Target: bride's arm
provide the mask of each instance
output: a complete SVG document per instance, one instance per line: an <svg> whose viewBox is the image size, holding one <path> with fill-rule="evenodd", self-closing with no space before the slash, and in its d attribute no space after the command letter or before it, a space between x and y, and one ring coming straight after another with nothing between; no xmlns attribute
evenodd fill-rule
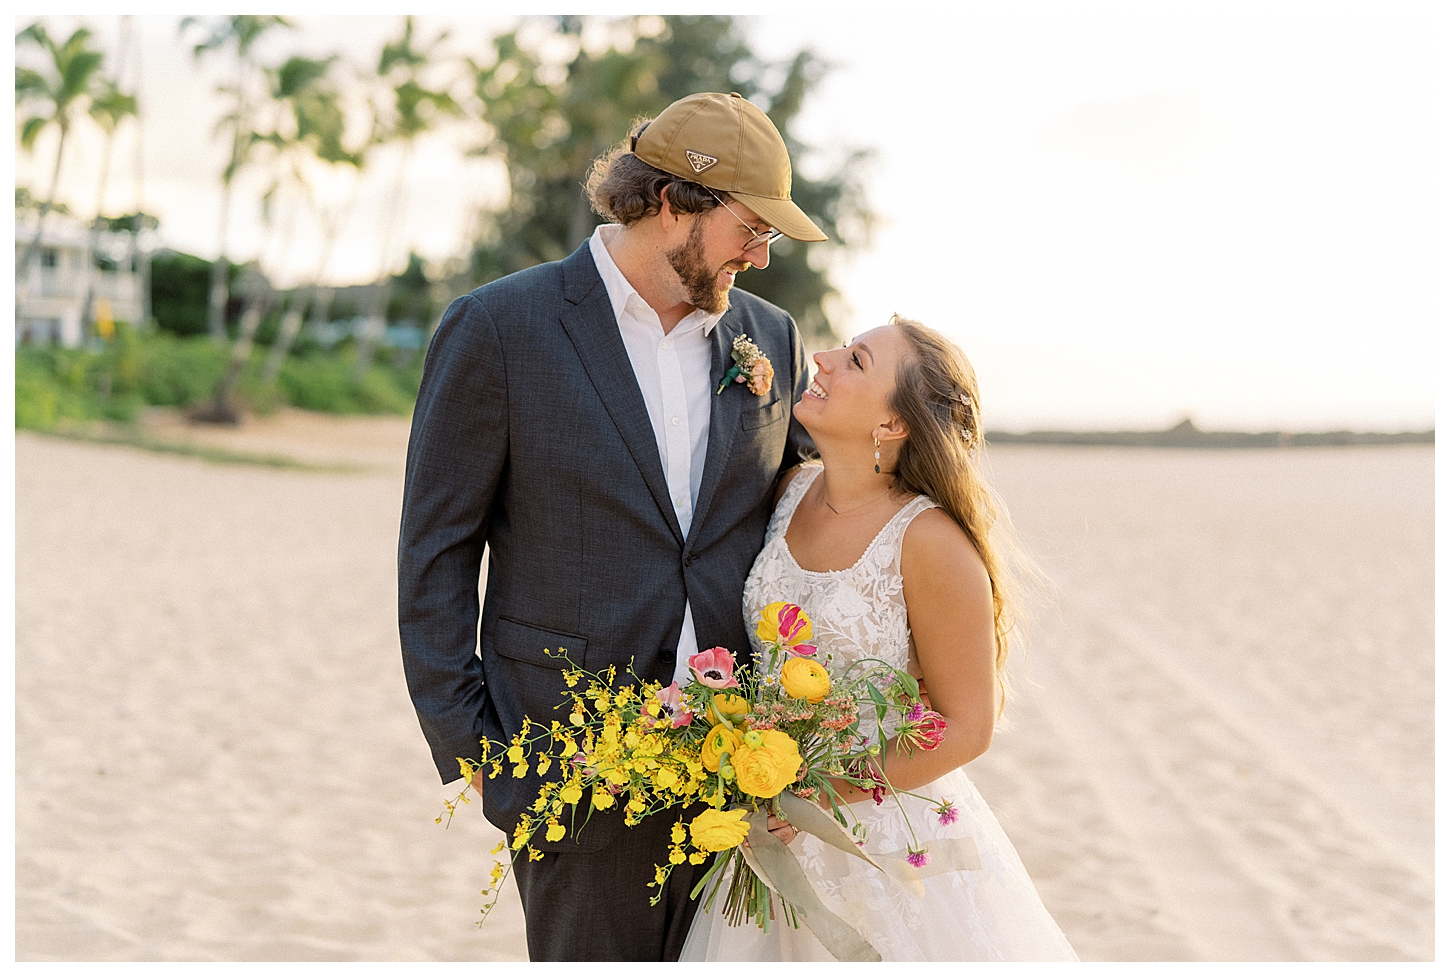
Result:
<svg viewBox="0 0 1450 977"><path fill-rule="evenodd" d="M934 507L918 515L907 529L902 549L902 570L909 621L925 686L931 689L931 707L944 716L948 725L940 745L934 750L897 751L894 739L882 751L886 776L897 789L914 790L984 754L991 742L995 718L995 633L991 584L985 565L967 536L943 510ZM846 802L863 799L870 794L837 782Z"/></svg>

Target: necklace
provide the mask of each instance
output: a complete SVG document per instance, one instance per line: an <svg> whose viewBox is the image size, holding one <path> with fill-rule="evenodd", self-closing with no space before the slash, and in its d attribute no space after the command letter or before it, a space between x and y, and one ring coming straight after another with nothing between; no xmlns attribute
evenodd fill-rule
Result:
<svg viewBox="0 0 1450 977"><path fill-rule="evenodd" d="M822 500L832 512L839 516L852 513L863 509L891 493L889 486L884 492L879 495L874 497L866 502L849 509L844 512L840 511L825 499L824 490L822 493Z"/></svg>

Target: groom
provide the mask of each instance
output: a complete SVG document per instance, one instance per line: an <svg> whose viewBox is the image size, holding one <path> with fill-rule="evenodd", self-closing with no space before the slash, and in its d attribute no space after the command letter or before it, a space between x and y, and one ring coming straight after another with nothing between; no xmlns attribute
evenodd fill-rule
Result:
<svg viewBox="0 0 1450 977"><path fill-rule="evenodd" d="M784 142L765 114L737 94L696 94L674 103L594 165L586 186L594 210L618 223L601 226L571 257L504 277L453 302L430 346L409 442L399 549L399 623L407 685L442 781L457 780L460 757L479 759L481 738L506 741L527 717L546 724L560 716L563 660L545 654L560 649L588 672L631 665L642 680L667 683L687 676L687 656L714 646L750 651L741 605L744 581L762 544L777 478L810 442L791 412L809 382L800 337L787 313L749 294L731 292L736 273L768 265L770 243L782 234L803 242L826 237L790 199L790 163ZM557 842L533 840L543 859L514 861L532 960L676 960L694 914L689 891L704 867L678 866L657 906L648 905L655 864L663 864L674 817L658 814L627 830L617 809L594 812L586 828ZM538 792L539 777L476 780L488 820L507 833ZM745 381L722 385L737 337L748 337L767 360ZM486 546L490 559L481 615L477 587Z"/></svg>

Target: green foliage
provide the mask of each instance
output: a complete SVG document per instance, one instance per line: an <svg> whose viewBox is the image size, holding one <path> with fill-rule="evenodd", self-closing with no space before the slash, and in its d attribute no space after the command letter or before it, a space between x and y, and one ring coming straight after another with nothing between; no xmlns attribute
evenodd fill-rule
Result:
<svg viewBox="0 0 1450 977"><path fill-rule="evenodd" d="M359 382L354 383L350 377L352 367L349 360L337 357L291 359L284 364L277 385L288 403L300 408L337 414L407 414L412 410L421 378L421 369L402 370L374 364Z"/></svg>
<svg viewBox="0 0 1450 977"><path fill-rule="evenodd" d="M50 430L59 424L103 420L135 422L145 406L188 407L209 401L218 380L226 370L230 350L213 343L204 336L179 337L165 333L142 337L121 323L111 343L78 349L21 346L16 351L16 428ZM257 378L265 350L256 351L239 385L239 395L253 410L264 414L282 403L305 409L344 414L407 414L412 408L421 378L421 366L396 367L376 364L356 385L349 380L350 356L337 354L290 360L283 368L276 391L267 391Z"/></svg>
<svg viewBox="0 0 1450 977"><path fill-rule="evenodd" d="M208 299L212 262L183 252L165 251L154 254L151 263L152 312L161 330L180 336L204 335L208 328ZM228 262L229 292L233 290L242 267Z"/></svg>
<svg viewBox="0 0 1450 977"><path fill-rule="evenodd" d="M743 275L740 286L792 312L809 343L834 346L835 340L825 302L835 291L824 269L832 252L850 253L866 244L873 217L865 198L862 174L872 155L867 150L846 150L823 179L803 176L801 160L819 155L793 135L792 127L808 97L826 73L827 65L806 49L785 65L771 65L751 52L737 23L729 16L674 16L664 18L664 29L647 37L657 19L636 17L626 21L636 38L631 48L591 53L582 47L582 24L578 18L558 18L556 32L578 52L560 69L523 44L517 31L496 38L493 64L473 63L475 91L495 137L476 152L506 162L511 180L511 199L501 212L484 215L483 232L470 257L472 283L480 284L544 261L559 260L573 251L602 219L593 214L581 187L592 161L626 137L635 118L653 116L677 99L699 91L737 92L763 105L782 135L793 160L792 197L831 239L811 246L783 240L773 247L771 264Z"/></svg>
<svg viewBox="0 0 1450 977"><path fill-rule="evenodd" d="M42 23L36 21L17 35L17 44L30 43L46 51L47 59L43 72L17 66L15 80L16 107L25 111L21 127L21 145L27 151L31 150L40 132L54 122L64 131L70 126L72 113L92 92L96 75L104 60L103 53L88 47L92 32L83 27L76 30L63 43L51 38Z"/></svg>

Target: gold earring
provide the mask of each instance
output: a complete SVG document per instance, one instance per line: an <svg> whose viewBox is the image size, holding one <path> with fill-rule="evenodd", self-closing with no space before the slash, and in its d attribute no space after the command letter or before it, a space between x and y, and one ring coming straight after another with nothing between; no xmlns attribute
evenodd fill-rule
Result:
<svg viewBox="0 0 1450 977"><path fill-rule="evenodd" d="M873 437L873 441L875 448L874 456L876 463L874 467L877 474L881 471L879 463L880 459L880 450L879 452L880 443L878 438Z"/></svg>

